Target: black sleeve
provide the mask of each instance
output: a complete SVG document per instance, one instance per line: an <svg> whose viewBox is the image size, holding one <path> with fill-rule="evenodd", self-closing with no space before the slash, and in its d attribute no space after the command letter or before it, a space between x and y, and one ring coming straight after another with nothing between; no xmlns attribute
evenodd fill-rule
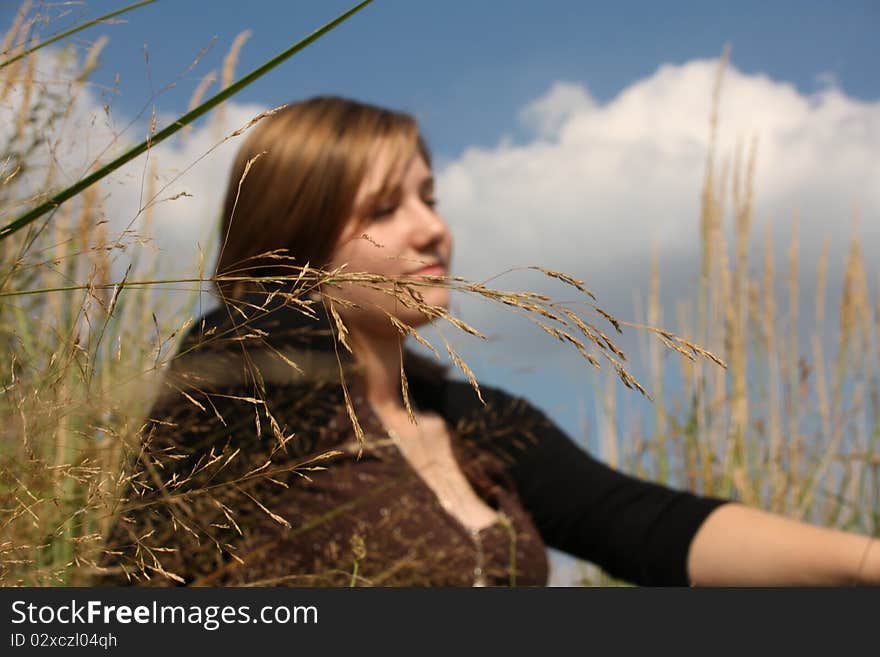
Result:
<svg viewBox="0 0 880 657"><path fill-rule="evenodd" d="M700 496L638 479L615 470L593 458L576 444L541 411L524 400L490 388L490 395L507 407L501 413L505 424L515 429L499 442L509 456L510 472L523 505L530 513L545 543L579 558L595 563L615 577L640 585L689 586L686 565L690 544L697 530L709 514L728 500Z"/></svg>

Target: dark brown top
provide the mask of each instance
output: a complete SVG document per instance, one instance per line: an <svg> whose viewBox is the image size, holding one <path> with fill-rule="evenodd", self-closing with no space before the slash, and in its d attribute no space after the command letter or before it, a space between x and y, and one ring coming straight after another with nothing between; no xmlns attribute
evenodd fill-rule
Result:
<svg viewBox="0 0 880 657"><path fill-rule="evenodd" d="M216 415L208 415L193 404L175 404L171 413L158 413L148 448L133 471L152 461L166 483L168 499L164 500L148 471L136 477L129 502L134 508L123 515L129 520L117 524L112 544L126 556L109 559L145 584L173 585L168 572L196 585L349 585L354 580L358 585L468 586L475 585L546 585L548 567L544 543L517 495L501 458L464 442L453 427L449 427L452 451L470 485L488 505L499 511L499 520L474 534L443 508L434 492L407 461L353 380L351 401L364 434L363 450L357 441L344 403L311 406L322 413L308 423L315 438L306 455L297 456L295 449L278 450L274 436L242 441L236 437L256 434L252 410L217 402L241 390L218 391L213 401L228 427L248 423L229 440L198 441L198 435L222 425ZM291 418L284 416L285 397L293 391L279 385L265 398L279 425L289 429ZM102 584L123 583L119 575L103 579ZM171 425L190 429L175 437ZM150 575L151 581L142 580L141 570ZM199 441L195 450L186 444Z"/></svg>
<svg viewBox="0 0 880 657"><path fill-rule="evenodd" d="M359 446L350 432L350 422L344 409L327 425L331 430L343 426L349 441L336 446L343 453L332 459L326 472L317 473L293 486L271 511L291 520L293 528L279 530L278 523L265 515L242 542L240 554L247 564L230 565L219 577L210 579L211 584L236 585L252 584L347 585L352 582L354 558L352 540L363 540L363 554L358 564L356 583L369 585L470 586L478 582L488 585L546 585L548 568L544 544L504 472L504 465L496 456L467 447L454 430L450 431L453 452L472 488L488 504L500 512L498 522L474 534L443 508L434 492L408 462L360 393L351 398L365 436L364 450L358 459ZM258 558L259 569L246 566Z"/></svg>
<svg viewBox="0 0 880 657"><path fill-rule="evenodd" d="M287 309L251 324L231 343L216 339L226 330L209 331L229 315L215 312L192 333L166 379L168 391L155 405L143 447L132 458L128 491L119 520L113 528L101 584L290 585L411 585L423 586L546 585L548 569L544 543L596 563L617 577L641 584L687 585L686 558L691 539L707 515L724 501L677 491L620 473L594 460L527 401L481 384L484 406L469 384L435 377L428 362L407 353L404 367L415 408L435 411L446 420L454 456L477 495L499 512L499 521L473 535L447 511L387 434L353 375L340 385L339 370L354 371L344 351L320 346L316 333L331 334L327 322L309 325L299 312ZM347 389L365 442L360 443L344 402Z"/></svg>

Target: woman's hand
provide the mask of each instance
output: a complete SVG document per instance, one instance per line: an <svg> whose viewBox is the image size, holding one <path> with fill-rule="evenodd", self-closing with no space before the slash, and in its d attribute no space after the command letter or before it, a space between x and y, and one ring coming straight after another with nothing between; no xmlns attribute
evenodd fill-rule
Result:
<svg viewBox="0 0 880 657"><path fill-rule="evenodd" d="M687 564L690 581L697 586L838 586L865 585L880 586L880 540L857 534L815 526L731 502L720 507L708 516L691 542Z"/></svg>

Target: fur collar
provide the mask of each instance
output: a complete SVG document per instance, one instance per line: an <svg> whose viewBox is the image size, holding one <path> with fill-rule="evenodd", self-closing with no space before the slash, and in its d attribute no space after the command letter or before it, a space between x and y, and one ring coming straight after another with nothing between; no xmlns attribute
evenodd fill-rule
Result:
<svg viewBox="0 0 880 657"><path fill-rule="evenodd" d="M320 384L324 383L339 384L341 371L347 382L358 380L361 369L347 349L340 343L334 345L336 331L321 302L292 302L279 296L264 309L248 308L242 313L224 305L197 319L182 340L179 349L166 374L161 399L179 396L179 391L206 390L234 387L259 390L269 386L309 383ZM436 393L447 379L448 366L404 348L404 371L408 381L418 387L434 387Z"/></svg>

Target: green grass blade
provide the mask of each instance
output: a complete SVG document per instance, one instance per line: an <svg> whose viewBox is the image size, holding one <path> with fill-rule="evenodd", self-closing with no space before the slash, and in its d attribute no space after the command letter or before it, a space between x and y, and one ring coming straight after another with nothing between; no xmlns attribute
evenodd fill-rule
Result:
<svg viewBox="0 0 880 657"><path fill-rule="evenodd" d="M5 67L45 47L94 25L148 4L155 2L157 0L142 0L76 26L49 39L38 44L7 60L0 63L0 69Z"/></svg>
<svg viewBox="0 0 880 657"><path fill-rule="evenodd" d="M236 82L185 114L169 125L93 173L68 187L40 205L0 229L0 240L3 240L48 212L53 210L117 169L177 132L294 55L374 1L364 0L359 3L254 70Z"/></svg>

